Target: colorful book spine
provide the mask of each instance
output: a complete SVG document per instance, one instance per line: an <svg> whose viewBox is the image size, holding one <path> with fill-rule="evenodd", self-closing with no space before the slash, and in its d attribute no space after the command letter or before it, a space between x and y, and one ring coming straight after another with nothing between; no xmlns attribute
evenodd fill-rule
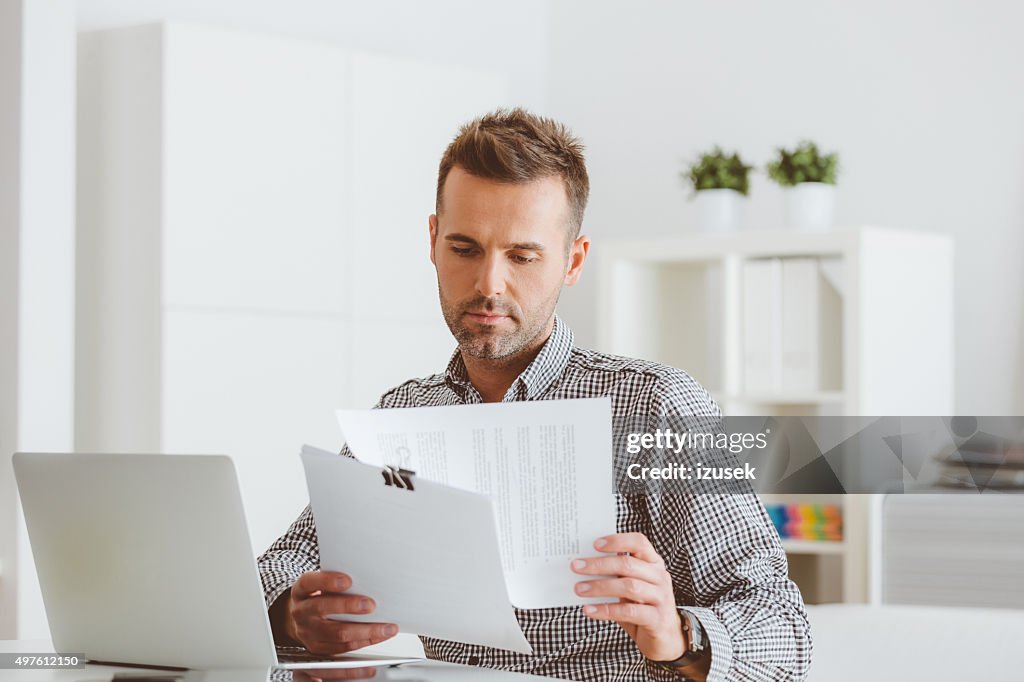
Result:
<svg viewBox="0 0 1024 682"><path fill-rule="evenodd" d="M789 503L791 504L770 504L765 506L772 522L781 538L822 541L842 541L842 514L839 506L830 504Z"/></svg>

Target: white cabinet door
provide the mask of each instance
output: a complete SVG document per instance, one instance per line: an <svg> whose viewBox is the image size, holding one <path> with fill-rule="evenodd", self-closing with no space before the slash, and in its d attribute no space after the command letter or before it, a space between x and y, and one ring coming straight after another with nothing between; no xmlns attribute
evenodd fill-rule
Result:
<svg viewBox="0 0 1024 682"><path fill-rule="evenodd" d="M189 310L170 310L165 313L163 335L163 429L161 448L163 452L227 454L236 462L254 546L259 552L283 531L307 502L306 487L298 454L304 441L328 449L340 449L342 439L333 411L346 403L350 327L344 319L256 314L231 314Z"/></svg>
<svg viewBox="0 0 1024 682"><path fill-rule="evenodd" d="M346 170L350 151L346 115L351 104L346 83L348 60L345 50L325 44L190 25L170 24L165 28L164 63L164 250L163 255L164 301L171 304L337 313L346 313Z"/></svg>

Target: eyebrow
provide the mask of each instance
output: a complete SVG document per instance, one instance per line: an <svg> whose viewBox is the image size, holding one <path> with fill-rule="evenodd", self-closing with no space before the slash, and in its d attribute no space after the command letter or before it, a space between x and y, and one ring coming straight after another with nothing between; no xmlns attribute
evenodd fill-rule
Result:
<svg viewBox="0 0 1024 682"><path fill-rule="evenodd" d="M511 244L505 245L505 248L520 250L543 252L545 249L544 245L538 242L518 242ZM478 246L480 244L474 239L467 235L459 233L454 233L444 236L445 241L453 241L469 243Z"/></svg>

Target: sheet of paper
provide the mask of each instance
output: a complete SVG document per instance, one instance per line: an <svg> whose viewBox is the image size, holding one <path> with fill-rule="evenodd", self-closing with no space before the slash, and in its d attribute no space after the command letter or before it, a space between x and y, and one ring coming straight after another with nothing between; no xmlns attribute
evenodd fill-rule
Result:
<svg viewBox="0 0 1024 682"><path fill-rule="evenodd" d="M319 543L321 568L349 573L353 581L352 592L371 596L378 605L372 614L331 616L337 620L397 623L402 631L531 654L533 650L521 630L506 589L495 532L493 506L488 497L424 480L414 482L413 491L386 485L381 468L305 446L302 456Z"/></svg>
<svg viewBox="0 0 1024 682"><path fill-rule="evenodd" d="M545 608L616 600L578 597L573 588L580 577L569 569L572 558L595 555L593 540L616 531L612 465L611 407L609 398L596 398L378 410L338 410L337 417L348 446L359 460L374 464L398 466L415 471L418 477L490 496L494 500L502 562L512 603L520 608Z"/></svg>

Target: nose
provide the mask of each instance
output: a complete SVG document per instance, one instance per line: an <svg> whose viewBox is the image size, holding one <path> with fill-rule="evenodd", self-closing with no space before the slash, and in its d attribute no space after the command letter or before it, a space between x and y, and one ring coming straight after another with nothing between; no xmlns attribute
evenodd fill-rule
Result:
<svg viewBox="0 0 1024 682"><path fill-rule="evenodd" d="M483 260L476 279L476 290L481 296L489 298L502 296L505 292L506 282L506 271L502 258L495 256L488 256Z"/></svg>

